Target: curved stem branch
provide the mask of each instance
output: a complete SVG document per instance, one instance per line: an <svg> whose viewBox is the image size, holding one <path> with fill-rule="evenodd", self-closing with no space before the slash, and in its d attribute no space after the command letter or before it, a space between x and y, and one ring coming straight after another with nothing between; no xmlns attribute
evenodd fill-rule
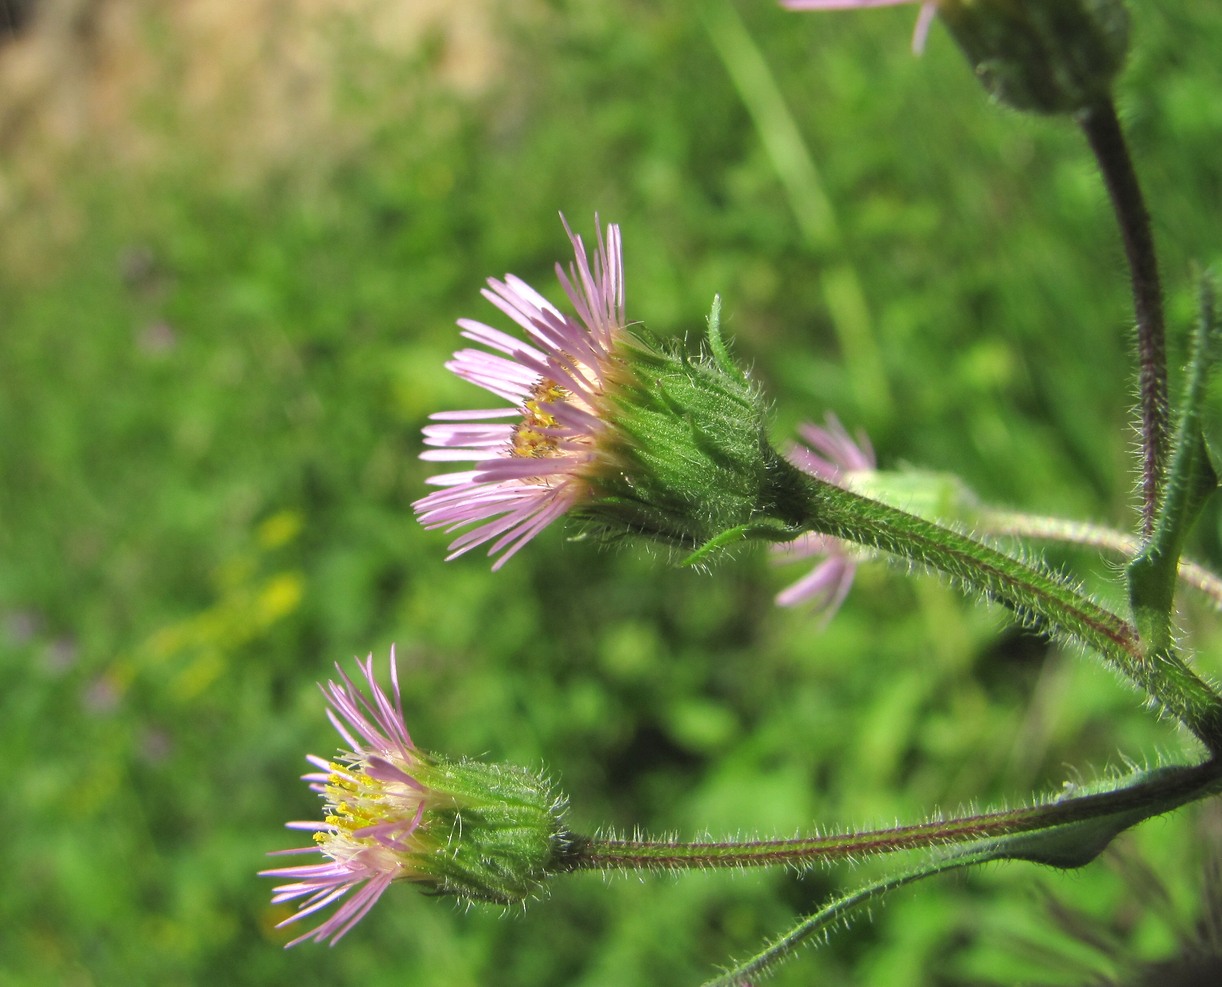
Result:
<svg viewBox="0 0 1222 987"><path fill-rule="evenodd" d="M1133 624L1087 598L1053 573L1027 564L953 530L831 484L798 474L806 487L805 528L893 554L912 563L943 572L968 587L1012 607L1021 619L1038 623L1096 651L1164 709L1191 729L1214 752L1222 751L1222 700L1168 647L1148 652Z"/></svg>
<svg viewBox="0 0 1222 987"><path fill-rule="evenodd" d="M1147 537L1152 533L1160 497L1169 428L1163 301L1157 258L1146 205L1113 103L1108 99L1081 112L1077 117L1102 173L1119 224L1130 269L1138 342L1140 403L1142 446L1142 531Z"/></svg>

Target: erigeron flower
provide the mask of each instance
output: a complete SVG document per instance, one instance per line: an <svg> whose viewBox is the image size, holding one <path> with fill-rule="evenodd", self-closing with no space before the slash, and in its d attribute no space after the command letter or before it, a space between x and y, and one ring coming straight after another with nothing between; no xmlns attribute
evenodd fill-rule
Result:
<svg viewBox="0 0 1222 987"><path fill-rule="evenodd" d="M485 348L459 350L447 368L508 402L508 408L438 413L425 429L426 460L468 462L471 467L429 480L443 488L414 503L423 526L463 532L451 543L451 558L486 544L498 567L556 519L571 513L597 538L642 536L703 557L721 545L754 537L783 541L799 533L805 502L804 480L769 444L766 435L766 406L758 387L731 360L715 314L710 317L707 351L689 355L681 344L657 340L640 324L625 325L619 228L611 224L590 258L580 238L569 232L576 258L567 273L558 265L559 278L577 318L567 316L518 278L492 279L483 294L527 332L526 342L479 322L462 320L463 335Z"/></svg>
<svg viewBox="0 0 1222 987"><path fill-rule="evenodd" d="M435 893L503 904L520 903L538 894L550 869L564 854L568 838L562 824L566 804L546 778L515 766L466 760L452 761L416 749L405 724L393 648L390 663L392 689L389 695L376 683L372 655L358 667L365 682L364 692L337 666L340 682L330 681L323 691L330 705L328 716L348 748L332 762L312 755L306 758L317 770L302 777L324 800L324 820L289 822L288 828L312 833L314 846L285 850L277 854L322 854L324 862L264 870L260 875L289 880L274 890L272 904L298 902L297 911L280 925L297 922L336 903L338 907L320 924L289 942L339 940L369 911L393 882L414 882Z"/></svg>
<svg viewBox="0 0 1222 987"><path fill-rule="evenodd" d="M493 568L499 568L545 527L591 496L587 474L595 457L597 439L606 426L603 404L617 339L625 327L623 271L619 227L613 224L597 234L593 259L565 223L576 258L567 272L557 263L557 275L577 318L564 314L522 280L510 274L504 280L490 279L482 295L527 332L527 343L479 321L461 319L462 334L483 348L459 350L446 366L449 370L508 402L508 408L436 413L423 433L429 449L421 457L433 461L474 463L470 468L429 479L442 488L413 504L426 529L467 530L452 542L450 559L487 543L489 555L500 555Z"/></svg>
<svg viewBox="0 0 1222 987"><path fill-rule="evenodd" d="M775 557L782 562L814 558L820 560L808 574L777 595L776 603L783 607L809 603L828 620L837 611L852 586L861 550L838 538L809 531L791 542L775 546ZM833 414L827 414L824 427L805 422L798 430L806 445L794 445L787 455L789 461L813 477L842 486L852 486L853 474L873 472L876 465L875 455L867 437L860 431L854 440Z"/></svg>

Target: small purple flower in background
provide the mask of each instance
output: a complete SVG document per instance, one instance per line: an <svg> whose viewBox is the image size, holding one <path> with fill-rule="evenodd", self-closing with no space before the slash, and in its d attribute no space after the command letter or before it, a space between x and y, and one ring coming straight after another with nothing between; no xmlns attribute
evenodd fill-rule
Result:
<svg viewBox="0 0 1222 987"><path fill-rule="evenodd" d="M599 231L592 261L581 239L565 224L576 257L567 274L559 263L556 268L560 283L578 317L567 317L523 281L509 274L504 281L490 279L482 294L528 333L529 344L474 320L459 320L464 336L485 348L459 350L446 368L509 402L509 408L436 413L424 431L426 444L435 447L421 455L426 460L473 462L472 468L431 478L430 483L443 487L413 504L420 521L427 529L467 530L452 542L450 559L491 541L488 555L501 555L492 568L497 569L544 528L590 495L582 473L594 460L597 435L606 427L599 410L615 343L625 324L620 230L615 224L607 226L605 240Z"/></svg>
<svg viewBox="0 0 1222 987"><path fill-rule="evenodd" d="M806 422L799 426L799 434L808 445L796 445L786 456L792 463L811 475L843 486L846 474L876 470L876 457L867 435L859 430L856 437L850 436L834 414L828 413L823 427Z"/></svg>
<svg viewBox="0 0 1222 987"><path fill-rule="evenodd" d="M854 578L859 550L835 537L808 532L791 543L776 546L774 550L780 561L815 558L821 559L810 573L778 594L776 601L781 607L809 603L828 620L832 617L849 592ZM799 433L807 445L796 445L786 456L797 467L817 478L843 486L848 485L848 475L854 472L873 471L876 465L875 455L867 437L860 431L855 439L849 435L835 416L828 413L823 427L808 423L799 426Z"/></svg>
<svg viewBox="0 0 1222 987"><path fill-rule="evenodd" d="M296 922L348 896L337 910L318 926L288 943L289 947L308 939L337 942L366 914L393 881L415 879L410 863L430 790L414 776L423 759L414 746L403 720L393 649L390 657L393 700L376 685L371 654L365 663L358 662L370 692L367 697L337 665L341 682L329 682L324 692L329 703L328 717L350 749L337 764L309 754L307 760L320 770L302 776L326 800L325 821L289 822L287 828L312 832L315 846L278 852L282 854L323 854L327 862L261 871L261 875L292 880L274 890L272 902L276 904L302 899L297 912L280 925Z"/></svg>
<svg viewBox="0 0 1222 987"><path fill-rule="evenodd" d="M841 540L830 536L808 533L791 543L774 547L779 562L788 562L811 558L821 559L808 575L789 586L775 597L777 605L787 607L810 603L815 611L830 619L838 609L850 590L855 574L856 564L852 547Z"/></svg>
<svg viewBox="0 0 1222 987"><path fill-rule="evenodd" d="M781 0L781 5L790 10L799 11L846 10L920 3L921 7L913 39L913 51L919 53L923 51L929 28L937 11L937 0Z"/></svg>

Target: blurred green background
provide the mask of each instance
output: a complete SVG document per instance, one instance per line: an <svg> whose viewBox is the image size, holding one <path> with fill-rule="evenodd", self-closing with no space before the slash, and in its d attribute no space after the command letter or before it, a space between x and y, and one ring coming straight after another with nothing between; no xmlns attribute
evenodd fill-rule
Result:
<svg viewBox="0 0 1222 987"><path fill-rule="evenodd" d="M879 866L809 873L565 878L523 914L458 907L397 886L339 946L283 949L264 853L300 842L282 822L317 815L317 801L297 779L307 754L336 747L315 683L355 656L397 649L410 728L421 747L548 767L570 795L575 828L763 835L918 819L935 810L1019 800L1134 759L1185 755L1190 745L1094 663L1046 644L933 579L867 565L835 621L772 606L773 594L804 571L749 553L706 574L670 568L650 549L601 550L549 530L497 575L478 554L444 564L445 536L421 532L409 506L425 490L419 431L429 413L484 401L442 369L463 316L504 324L478 293L486 277L512 271L559 300L551 265L568 251L558 212L590 239L594 214L623 226L629 316L661 333L697 335L716 292L739 353L774 396L777 439L828 410L871 435L882 464L952 471L997 504L1127 526L1133 522L1129 314L1123 255L1091 161L1070 121L1023 118L990 106L947 36L936 27L923 58L908 50L914 9L794 16L763 0L645 0L203 2L6 0L12 28L0 44L0 691L6 825L0 847L0 984L677 985L696 983ZM1192 944L1220 820L1199 808L1148 824L1097 865L1070 876L1014 865L917 887L781 971L777 985L1138 982L1133 971ZM1193 312L1192 264L1221 262L1222 14L1214 4L1140 4L1120 102L1150 199L1167 282L1175 382ZM1181 623L1206 675L1222 675L1215 615L1185 599ZM1118 604L1114 564L1052 552L1048 557ZM1197 557L1222 564L1217 515L1198 531Z"/></svg>

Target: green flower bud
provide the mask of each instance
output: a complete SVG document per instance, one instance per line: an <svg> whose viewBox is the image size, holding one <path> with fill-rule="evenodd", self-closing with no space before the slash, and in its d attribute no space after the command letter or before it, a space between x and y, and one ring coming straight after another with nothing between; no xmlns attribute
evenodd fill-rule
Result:
<svg viewBox="0 0 1222 987"><path fill-rule="evenodd" d="M985 88L1000 102L1019 110L1048 114L1075 113L1091 107L1109 95L1127 53L1129 33L1129 14L1122 0L937 0L937 12L967 57Z"/></svg>

